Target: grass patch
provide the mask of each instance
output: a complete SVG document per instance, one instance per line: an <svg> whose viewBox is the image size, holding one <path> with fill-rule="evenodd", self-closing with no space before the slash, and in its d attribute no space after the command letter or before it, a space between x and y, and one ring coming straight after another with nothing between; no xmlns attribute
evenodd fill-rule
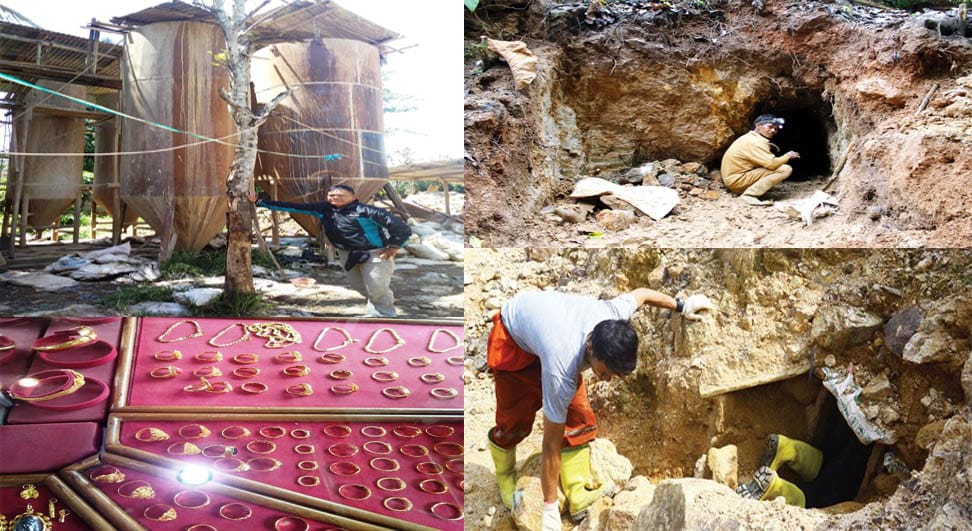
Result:
<svg viewBox="0 0 972 531"><path fill-rule="evenodd" d="M270 306L259 293L252 293L240 294L235 297L231 298L224 293L216 302L202 307L194 308L192 311L195 316L204 317L220 316L249 317L264 315L268 312Z"/></svg>
<svg viewBox="0 0 972 531"><path fill-rule="evenodd" d="M197 252L187 251L175 251L170 259L162 264L160 268L162 279L167 280L204 276L222 276L225 272L226 262L225 249L205 250ZM253 250L252 255L252 264L264 267L272 270L276 267L270 257L258 250Z"/></svg>
<svg viewBox="0 0 972 531"><path fill-rule="evenodd" d="M100 301L101 305L112 309L124 315L127 315L129 306L141 302L170 302L172 299L173 289L169 287L150 285L120 285L117 290L110 294L103 296Z"/></svg>

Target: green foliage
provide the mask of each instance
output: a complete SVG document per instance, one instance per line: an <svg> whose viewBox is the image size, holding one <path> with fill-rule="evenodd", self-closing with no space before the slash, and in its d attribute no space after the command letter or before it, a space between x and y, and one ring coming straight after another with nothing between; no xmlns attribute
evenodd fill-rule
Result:
<svg viewBox="0 0 972 531"><path fill-rule="evenodd" d="M85 120L84 151L85 154L91 154L95 153L95 130L92 120ZM94 156L85 156L83 160L83 168L84 172L94 172Z"/></svg>
<svg viewBox="0 0 972 531"><path fill-rule="evenodd" d="M184 251L175 251L169 259L161 265L160 269L163 279L169 280L197 276L215 276L222 275L225 271L225 251L205 250L200 252Z"/></svg>
<svg viewBox="0 0 972 531"><path fill-rule="evenodd" d="M478 7L479 1L480 0L464 0L465 7L471 12L476 11L474 10Z"/></svg>
<svg viewBox="0 0 972 531"><path fill-rule="evenodd" d="M464 41L464 57L466 60L473 59L486 59L489 53L488 47L488 43L484 40L480 42L470 41Z"/></svg>
<svg viewBox="0 0 972 531"><path fill-rule="evenodd" d="M151 285L123 285L118 287L115 291L102 297L99 302L101 305L112 309L119 313L127 314L129 306L141 302L167 302L172 300L173 289L170 287Z"/></svg>

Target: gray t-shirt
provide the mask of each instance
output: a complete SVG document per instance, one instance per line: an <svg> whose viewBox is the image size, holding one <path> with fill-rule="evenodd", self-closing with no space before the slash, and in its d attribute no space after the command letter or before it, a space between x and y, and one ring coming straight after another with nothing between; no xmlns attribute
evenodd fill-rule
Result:
<svg viewBox="0 0 972 531"><path fill-rule="evenodd" d="M632 295L625 294L608 301L599 300L586 296L547 291L521 293L506 303L501 312L503 324L516 343L527 352L540 357L542 368L543 413L553 423L565 423L569 404L575 395L578 385L578 375L586 367L584 358L586 337L600 321L616 319L629 320L637 309L637 302Z"/></svg>

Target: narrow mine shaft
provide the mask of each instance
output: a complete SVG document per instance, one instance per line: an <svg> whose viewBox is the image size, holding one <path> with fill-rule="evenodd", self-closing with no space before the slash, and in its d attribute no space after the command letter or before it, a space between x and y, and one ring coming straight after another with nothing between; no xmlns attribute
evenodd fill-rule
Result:
<svg viewBox="0 0 972 531"><path fill-rule="evenodd" d="M773 139L773 143L779 147L779 155L791 150L799 152L802 157L793 163L794 173L790 179L804 181L829 177L833 168L831 152L837 130L830 103L823 99L819 92L805 91L799 97L793 98L774 97L763 101L755 106L750 117L750 122L761 114L773 114L785 119L785 126Z"/></svg>

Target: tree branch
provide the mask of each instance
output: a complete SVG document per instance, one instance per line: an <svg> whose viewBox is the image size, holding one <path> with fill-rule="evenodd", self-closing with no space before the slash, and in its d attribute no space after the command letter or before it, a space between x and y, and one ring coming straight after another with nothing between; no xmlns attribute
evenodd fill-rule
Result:
<svg viewBox="0 0 972 531"><path fill-rule="evenodd" d="M261 122L285 99L290 96L292 92L291 90L287 90L287 91L280 93L267 103L261 111L255 115L256 120Z"/></svg>

